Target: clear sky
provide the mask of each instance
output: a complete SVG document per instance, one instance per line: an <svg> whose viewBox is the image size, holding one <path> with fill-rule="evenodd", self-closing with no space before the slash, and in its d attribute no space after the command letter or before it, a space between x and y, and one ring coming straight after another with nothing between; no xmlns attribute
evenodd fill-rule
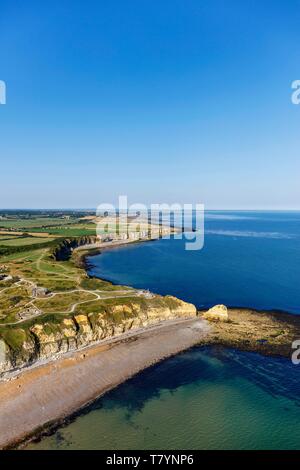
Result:
<svg viewBox="0 0 300 470"><path fill-rule="evenodd" d="M1 158L0 207L11 208L95 207L102 202L115 202L118 194L128 194L129 202L154 203L163 202L204 203L207 208L300 208L300 107L291 103L291 82L300 78L300 0L52 0L0 0L0 79L7 83L7 105L0 105L0 154Z"/></svg>

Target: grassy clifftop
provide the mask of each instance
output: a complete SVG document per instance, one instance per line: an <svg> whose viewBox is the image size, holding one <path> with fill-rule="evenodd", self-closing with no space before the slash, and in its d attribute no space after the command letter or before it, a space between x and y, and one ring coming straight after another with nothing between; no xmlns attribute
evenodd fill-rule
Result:
<svg viewBox="0 0 300 470"><path fill-rule="evenodd" d="M34 236L32 244L6 246L0 253L0 373L18 367L22 367L40 359L45 359L69 351L105 338L109 338L135 328L141 328L171 318L196 316L196 310L194 306L168 296L162 297L124 286L117 286L100 279L89 278L79 261L85 253L75 253L74 248L95 242L95 235L86 235L79 237L58 238L37 243Z"/></svg>
<svg viewBox="0 0 300 470"><path fill-rule="evenodd" d="M130 297L122 298L112 298L99 302L97 306L87 307L74 314L55 315L51 314L44 315L34 321L29 321L19 325L2 327L0 335L0 347L1 355L0 368L1 372L12 370L18 367L23 367L36 361L74 350L101 340L113 337L134 329L147 327L168 319L193 317L197 314L194 306L173 298L155 296L150 299Z"/></svg>

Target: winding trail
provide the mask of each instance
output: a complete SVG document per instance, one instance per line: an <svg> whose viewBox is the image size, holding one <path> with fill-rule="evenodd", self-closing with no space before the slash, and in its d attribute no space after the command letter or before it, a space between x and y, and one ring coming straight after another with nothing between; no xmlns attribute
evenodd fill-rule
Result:
<svg viewBox="0 0 300 470"><path fill-rule="evenodd" d="M40 310L40 313L31 315L31 317L23 318L14 322L5 322L0 325L7 326L11 326L22 323L27 321L31 318L37 318L45 313L50 314L71 314L75 312L76 308L80 305L92 302L96 300L104 300L114 298L121 298L126 297L130 294L130 297L140 296L141 295L138 291L134 289L126 290L116 290L112 291L114 295L107 295L109 291L101 290L90 290L80 288L67 291L57 292L53 292L44 299L50 299L61 295L65 296L70 294L83 292L85 293L94 295L95 297L91 299L75 302L72 304L70 309L65 311L52 311L42 312L39 308L34 302L39 299L34 298L24 305L23 310L31 306L37 310ZM22 285L28 283L31 287L35 287L35 283L27 279L21 279L12 286ZM5 291L11 288L11 286L0 291L0 296Z"/></svg>

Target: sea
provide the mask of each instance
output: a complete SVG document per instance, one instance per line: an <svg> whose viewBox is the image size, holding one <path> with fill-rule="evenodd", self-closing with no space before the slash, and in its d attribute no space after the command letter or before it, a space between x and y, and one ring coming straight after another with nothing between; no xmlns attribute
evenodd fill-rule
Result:
<svg viewBox="0 0 300 470"><path fill-rule="evenodd" d="M273 358L221 347L195 347L147 369L108 393L74 417L54 433L28 445L27 449L107 449L111 450L162 449L300 449L300 365L294 365L290 358ZM201 309L221 303L231 307L249 307L261 310L278 310L300 315L300 211L207 211L205 215L203 249L196 251L186 250L186 239L163 239L116 248L88 258L89 274L118 284L129 285L164 295L170 294L191 302ZM197 214L190 215L192 225Z"/></svg>

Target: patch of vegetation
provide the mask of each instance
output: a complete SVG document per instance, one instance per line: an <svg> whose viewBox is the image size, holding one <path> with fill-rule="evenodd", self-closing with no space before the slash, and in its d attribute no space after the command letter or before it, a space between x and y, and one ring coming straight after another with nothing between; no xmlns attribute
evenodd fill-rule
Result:
<svg viewBox="0 0 300 470"><path fill-rule="evenodd" d="M25 229L23 230L37 228L39 229L55 226L57 226L73 224L80 219L69 219L69 220L57 217L53 218L49 217L36 217L32 216L32 217L22 217L3 219L0 220L0 227L4 229Z"/></svg>
<svg viewBox="0 0 300 470"><path fill-rule="evenodd" d="M14 351L16 352L22 350L23 348L24 343L28 340L28 331L27 333L24 329L18 328L5 328L7 329L2 329L2 332L0 329L0 333L2 337L5 341L8 346Z"/></svg>
<svg viewBox="0 0 300 470"><path fill-rule="evenodd" d="M126 286L115 285L107 281L95 278L86 278L81 281L80 285L83 289L90 290L112 291L118 290L130 290L132 289Z"/></svg>
<svg viewBox="0 0 300 470"><path fill-rule="evenodd" d="M23 253L27 252L29 250L37 250L42 248L56 246L57 242L57 240L50 239L50 241L46 239L46 241L42 243L41 242L37 243L34 242L30 244L21 245L23 244L8 246L0 245L0 257L8 256L12 254Z"/></svg>
<svg viewBox="0 0 300 470"><path fill-rule="evenodd" d="M49 298L41 299L37 299L34 304L45 313L50 312L60 312L69 311L74 303L90 300L94 300L95 296L86 292L82 292L78 291L79 292L73 292L69 293L65 292L64 294L59 294Z"/></svg>
<svg viewBox="0 0 300 470"><path fill-rule="evenodd" d="M165 298L164 296L164 301L168 306L170 309L174 309L178 308L179 302L176 298L168 296L166 296Z"/></svg>
<svg viewBox="0 0 300 470"><path fill-rule="evenodd" d="M39 237L34 237L30 236L30 237L19 236L19 237L10 238L6 239L4 238L0 238L0 246L10 246L15 247L24 246L37 245L35 244L41 245L50 242L54 240L53 238L43 237L45 238Z"/></svg>

